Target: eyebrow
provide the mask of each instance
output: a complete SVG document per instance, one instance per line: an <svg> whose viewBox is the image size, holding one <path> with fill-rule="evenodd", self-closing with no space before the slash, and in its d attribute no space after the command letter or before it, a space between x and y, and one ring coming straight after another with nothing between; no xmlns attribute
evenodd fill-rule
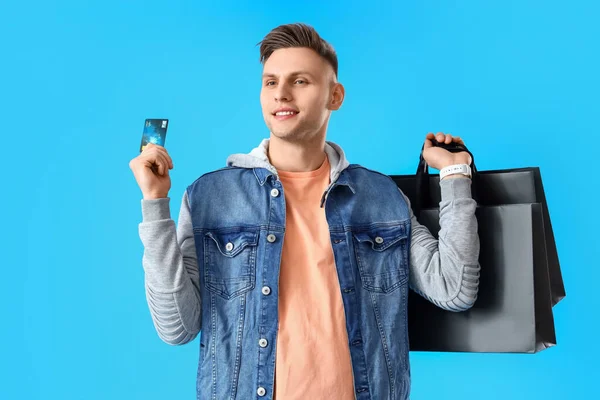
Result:
<svg viewBox="0 0 600 400"><path fill-rule="evenodd" d="M303 70L299 70L301 71L295 71L291 73L290 72L290 76L306 75L314 79L315 79L315 76L311 73L307 71ZM265 78L277 77L277 75L272 73L264 73L262 76L263 80Z"/></svg>

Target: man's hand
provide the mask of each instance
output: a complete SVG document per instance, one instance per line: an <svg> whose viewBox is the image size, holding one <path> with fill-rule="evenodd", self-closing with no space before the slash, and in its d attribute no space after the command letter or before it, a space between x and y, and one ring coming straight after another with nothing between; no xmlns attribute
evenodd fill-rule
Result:
<svg viewBox="0 0 600 400"><path fill-rule="evenodd" d="M463 140L459 137L454 137L449 134L445 134L442 132L438 132L435 136L432 132L426 135L423 152L423 157L429 166L438 170L440 170L448 166L458 164L466 164L470 165L472 160L468 152L464 152L452 153L442 148L433 146L432 141L449 144L453 142L464 145Z"/></svg>
<svg viewBox="0 0 600 400"><path fill-rule="evenodd" d="M166 198L171 187L171 181L169 175L169 169L173 169L173 164L171 158L164 147L155 144L149 143L144 149L142 153L130 161L129 165L142 192L144 199L149 199Z"/></svg>

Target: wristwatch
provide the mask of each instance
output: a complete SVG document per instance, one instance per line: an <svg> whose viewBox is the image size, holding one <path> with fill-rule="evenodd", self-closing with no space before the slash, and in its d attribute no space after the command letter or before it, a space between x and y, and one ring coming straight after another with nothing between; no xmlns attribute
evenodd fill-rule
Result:
<svg viewBox="0 0 600 400"><path fill-rule="evenodd" d="M461 174L469 177L469 179L472 175L471 167L467 164L457 164L455 165L451 165L441 169L440 172L440 180L449 175L456 174Z"/></svg>

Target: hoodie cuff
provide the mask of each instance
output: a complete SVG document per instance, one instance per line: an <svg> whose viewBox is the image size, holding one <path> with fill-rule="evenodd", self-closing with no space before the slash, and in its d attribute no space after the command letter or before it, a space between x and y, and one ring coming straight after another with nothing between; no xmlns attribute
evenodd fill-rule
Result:
<svg viewBox="0 0 600 400"><path fill-rule="evenodd" d="M468 198L472 198L471 185L472 182L470 178L466 177L458 177L454 178L450 178L444 179L440 181L441 193L441 201L452 201L456 199Z"/></svg>
<svg viewBox="0 0 600 400"><path fill-rule="evenodd" d="M144 199L141 200L142 212L142 218L143 222L146 222L159 220L170 219L171 218L170 211L170 197L165 197L167 198L151 199L146 200Z"/></svg>

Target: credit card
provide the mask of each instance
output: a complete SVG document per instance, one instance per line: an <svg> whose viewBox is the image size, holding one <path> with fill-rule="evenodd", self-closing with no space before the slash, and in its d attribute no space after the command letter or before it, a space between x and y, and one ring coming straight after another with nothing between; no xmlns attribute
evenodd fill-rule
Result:
<svg viewBox="0 0 600 400"><path fill-rule="evenodd" d="M150 143L156 144L164 147L168 125L168 119L146 119L145 121L143 133L140 148L140 152L142 152L146 146Z"/></svg>

